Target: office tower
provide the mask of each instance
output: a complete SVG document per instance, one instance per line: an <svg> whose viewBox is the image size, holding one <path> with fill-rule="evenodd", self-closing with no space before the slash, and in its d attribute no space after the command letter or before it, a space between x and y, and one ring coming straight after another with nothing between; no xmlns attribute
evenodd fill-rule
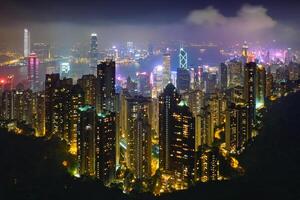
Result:
<svg viewBox="0 0 300 200"><path fill-rule="evenodd" d="M179 67L181 68L177 68L177 84L176 84L179 91L181 93L188 91L190 88L190 73L188 69L187 68L183 68Z"/></svg>
<svg viewBox="0 0 300 200"><path fill-rule="evenodd" d="M50 45L45 43L33 43L32 50L35 54L36 52L37 57L43 62L46 60L51 58Z"/></svg>
<svg viewBox="0 0 300 200"><path fill-rule="evenodd" d="M249 119L249 115L247 106L243 104L231 104L228 108L226 112L225 138L226 146L226 147L230 152L231 153L235 154L239 154L245 149L245 145L248 139L250 122Z"/></svg>
<svg viewBox="0 0 300 200"><path fill-rule="evenodd" d="M36 92L39 88L38 70L39 66L39 59L38 59L36 54L32 52L28 58L27 75L30 89L34 92Z"/></svg>
<svg viewBox="0 0 300 200"><path fill-rule="evenodd" d="M180 189L184 189L188 187L190 182L194 176L195 140L195 120L186 103L182 100L176 107L171 117L173 122L173 130L172 134L170 138L170 153L169 158L170 164L170 168L174 173L176 181L175 188Z"/></svg>
<svg viewBox="0 0 300 200"><path fill-rule="evenodd" d="M29 57L29 56L31 52L30 48L31 44L30 39L30 33L28 29L24 29L24 56L25 58Z"/></svg>
<svg viewBox="0 0 300 200"><path fill-rule="evenodd" d="M115 95L115 75L116 71L115 62L112 60L107 60L105 61L100 63L97 67L97 73L96 94L96 107L97 113L101 112L104 110L114 112L115 108L114 109Z"/></svg>
<svg viewBox="0 0 300 200"><path fill-rule="evenodd" d="M187 59L187 52L182 48L180 48L179 57L179 68L183 68L186 69L188 68Z"/></svg>
<svg viewBox="0 0 300 200"><path fill-rule="evenodd" d="M83 75L82 78L77 80L77 84L83 89L84 95L84 104L89 105L96 106L96 84L97 80L95 76L91 74L87 75Z"/></svg>
<svg viewBox="0 0 300 200"><path fill-rule="evenodd" d="M115 176L116 164L116 117L114 113L107 111L102 112L97 114L96 118L96 123L95 146L95 172L96 178L106 185L109 185L113 180Z"/></svg>
<svg viewBox="0 0 300 200"><path fill-rule="evenodd" d="M97 62L99 58L98 43L98 37L96 33L92 33L90 37L90 49L89 53L90 59L89 67L90 65L91 74L96 74Z"/></svg>
<svg viewBox="0 0 300 200"><path fill-rule="evenodd" d="M256 63L252 62L245 64L245 68L244 73L245 73L244 78L244 98L245 102L248 106L249 110L250 126L252 127L255 123L255 113L256 103L256 84L256 73L257 67Z"/></svg>
<svg viewBox="0 0 300 200"><path fill-rule="evenodd" d="M95 143L96 137L95 139L96 125L96 112L95 107L87 105L83 105L85 106L79 107L79 113L80 119L78 124L77 139L77 159L79 163L79 172L81 175L85 175L94 176L95 174Z"/></svg>
<svg viewBox="0 0 300 200"><path fill-rule="evenodd" d="M213 148L205 146L202 146L196 154L195 169L195 180L198 181L205 182L212 181L216 181L219 179L220 175L220 157L217 148Z"/></svg>
<svg viewBox="0 0 300 200"><path fill-rule="evenodd" d="M146 72L143 72L135 74L137 75L137 87L139 94L146 97L150 97L151 96L151 92L150 77L148 73Z"/></svg>
<svg viewBox="0 0 300 200"><path fill-rule="evenodd" d="M126 115L127 123L126 127L127 127L126 133L127 133L126 137L127 143L126 162L128 167L133 170L136 177L141 178L145 178L151 176L151 157L149 157L149 151L151 148L151 136L150 117L149 119L150 111L151 99L141 96L134 97L130 97L126 98ZM144 149L141 149L144 144Z"/></svg>
<svg viewBox="0 0 300 200"><path fill-rule="evenodd" d="M171 83L166 86L166 87L163 92L159 97L159 165L160 169L165 170L171 170L171 166L172 164L170 159L171 149L171 143L172 137L174 133L174 123L173 118L172 116L175 111L180 100L180 97L175 87Z"/></svg>
<svg viewBox="0 0 300 200"><path fill-rule="evenodd" d="M227 75L228 77L227 70L227 65L225 63L221 63L220 67L219 65L218 76L219 88L224 91L226 88L227 90Z"/></svg>
<svg viewBox="0 0 300 200"><path fill-rule="evenodd" d="M261 65L258 65L256 72L255 87L255 93L256 101L255 103L256 109L263 108L265 105L264 101L265 103L266 89L266 72L265 68Z"/></svg>
<svg viewBox="0 0 300 200"><path fill-rule="evenodd" d="M69 113L70 121L70 129L69 136L68 138L70 147L69 152L74 155L77 155L77 138L78 124L80 119L79 112L79 108L83 106L84 104L84 92L82 88L77 84L71 87L70 98L70 109Z"/></svg>
<svg viewBox="0 0 300 200"><path fill-rule="evenodd" d="M152 85L152 89L151 94L152 98L158 98L159 94L163 91L164 86L163 85L163 75L164 77L163 70L163 66L159 65L155 67L154 68L152 72L150 77L150 81Z"/></svg>
<svg viewBox="0 0 300 200"><path fill-rule="evenodd" d="M228 72L228 87L232 88L233 87L239 86L243 86L243 77L244 75L242 73L242 62L236 61L237 60L233 60L227 63L228 68L227 74Z"/></svg>
<svg viewBox="0 0 300 200"><path fill-rule="evenodd" d="M163 70L162 70L163 75L162 80L162 87L166 87L166 86L170 81L171 83L171 57L169 53L167 53L163 55L163 66L162 64Z"/></svg>

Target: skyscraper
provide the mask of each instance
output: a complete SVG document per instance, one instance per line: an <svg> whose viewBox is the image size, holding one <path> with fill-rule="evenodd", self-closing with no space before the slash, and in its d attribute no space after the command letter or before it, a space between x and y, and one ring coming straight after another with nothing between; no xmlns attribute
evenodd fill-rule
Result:
<svg viewBox="0 0 300 200"><path fill-rule="evenodd" d="M221 63L220 67L219 65L218 77L219 87L221 90L225 90L227 87L227 65L225 63Z"/></svg>
<svg viewBox="0 0 300 200"><path fill-rule="evenodd" d="M162 87L165 87L170 81L171 83L171 55L168 53L167 53L163 55L163 66L162 64L163 70Z"/></svg>
<svg viewBox="0 0 300 200"><path fill-rule="evenodd" d="M252 62L245 64L245 68L244 73L245 73L244 78L244 98L245 102L248 106L248 109L250 121L250 127L254 126L255 121L255 117L256 99L256 76L257 64L253 62Z"/></svg>
<svg viewBox="0 0 300 200"><path fill-rule="evenodd" d="M179 67L182 68L187 69L188 65L187 62L188 64L187 59L187 52L182 48L180 48L179 57Z"/></svg>
<svg viewBox="0 0 300 200"><path fill-rule="evenodd" d="M78 152L77 157L79 164L79 173L82 175L87 175L94 176L95 174L95 142L96 116L96 112L95 107L87 105L83 105L85 106L79 107L79 114L80 118L78 126L77 137L77 150Z"/></svg>
<svg viewBox="0 0 300 200"><path fill-rule="evenodd" d="M94 75L90 74L88 75L83 75L82 78L81 78L77 80L78 85L83 89L84 93L84 104L89 105L96 106L96 78Z"/></svg>
<svg viewBox="0 0 300 200"><path fill-rule="evenodd" d="M90 57L90 62L89 67L90 65L91 74L96 74L97 62L99 58L98 45L98 37L96 33L92 33L90 39L90 52L89 50Z"/></svg>
<svg viewBox="0 0 300 200"><path fill-rule="evenodd" d="M159 168L165 170L170 170L171 168L171 164L172 164L170 159L171 149L171 143L172 137L174 133L174 123L173 118L172 116L175 111L180 100L180 96L177 91L173 84L169 83L165 88L163 93L159 96Z"/></svg>
<svg viewBox="0 0 300 200"><path fill-rule="evenodd" d="M72 86L71 90L70 99L71 97L70 106L69 116L70 118L70 130L68 138L69 142L70 148L69 152L74 155L77 155L77 138L78 124L80 119L79 108L83 106L84 104L84 92L81 87L77 84Z"/></svg>
<svg viewBox="0 0 300 200"><path fill-rule="evenodd" d="M177 84L176 84L178 89L180 93L187 92L190 88L190 73L188 69L186 68L177 68Z"/></svg>
<svg viewBox="0 0 300 200"><path fill-rule="evenodd" d="M171 171L174 172L176 183L175 188L179 189L183 189L187 188L194 175L195 141L195 120L187 105L185 101L182 100L176 107L175 111L171 116L173 123L174 121L173 128L173 132L170 138L170 155L169 155Z"/></svg>
<svg viewBox="0 0 300 200"><path fill-rule="evenodd" d="M97 114L96 124L95 143L95 172L96 178L103 182L106 185L110 184L115 176L116 164L116 118L114 113L107 111L102 112Z"/></svg>
<svg viewBox="0 0 300 200"><path fill-rule="evenodd" d="M150 82L152 85L151 97L154 98L158 98L159 94L163 91L164 86L163 85L163 79L164 75L163 66L161 65L155 66L151 74L150 78Z"/></svg>
<svg viewBox="0 0 300 200"><path fill-rule="evenodd" d="M24 29L24 56L25 58L29 56L31 52L30 48L31 46L30 37L30 33L28 29Z"/></svg>
<svg viewBox="0 0 300 200"><path fill-rule="evenodd" d="M97 113L101 112L105 110L113 112L115 111L115 76L116 70L115 61L111 60L107 60L105 61L100 63L97 67L97 73L96 94L96 107Z"/></svg>
<svg viewBox="0 0 300 200"><path fill-rule="evenodd" d="M234 105L236 104L231 104L228 108L226 112L225 138L226 146L226 147L230 152L231 153L236 154L234 153L240 154L243 150L245 147L246 141L247 143L249 132L248 134L250 124L249 122L249 118L248 109L246 105L240 104Z"/></svg>
<svg viewBox="0 0 300 200"><path fill-rule="evenodd" d="M263 65L258 65L256 73L255 88L256 99L255 106L256 104L256 109L261 108L265 106L266 86L266 71Z"/></svg>
<svg viewBox="0 0 300 200"><path fill-rule="evenodd" d="M39 81L38 79L38 75L39 59L38 59L36 54L32 52L28 58L27 75L30 89L35 92L38 90Z"/></svg>
<svg viewBox="0 0 300 200"><path fill-rule="evenodd" d="M132 170L138 179L149 177L151 174L151 170L150 166L151 162L151 153L149 155L149 151L151 152L151 141L150 114L150 110L151 102L150 98L148 98L141 96L134 97L130 97L126 98L126 114L125 118L127 119L126 130L127 133L126 138L127 143L126 162L128 167Z"/></svg>
<svg viewBox="0 0 300 200"><path fill-rule="evenodd" d="M50 137L55 135L69 142L69 139L71 127L70 115L71 105L71 97L72 79L65 79L60 80L59 74L46 74L45 87L45 103L46 125L46 136Z"/></svg>

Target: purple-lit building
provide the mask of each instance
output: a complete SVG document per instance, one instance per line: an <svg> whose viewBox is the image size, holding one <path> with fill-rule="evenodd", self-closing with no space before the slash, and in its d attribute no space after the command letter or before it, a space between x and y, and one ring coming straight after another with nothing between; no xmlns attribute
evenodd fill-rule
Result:
<svg viewBox="0 0 300 200"><path fill-rule="evenodd" d="M27 74L28 79L29 87L32 91L36 91L38 90L38 86L39 82L38 79L38 75L39 59L38 59L36 54L32 52L28 58L28 67L27 71L29 73Z"/></svg>

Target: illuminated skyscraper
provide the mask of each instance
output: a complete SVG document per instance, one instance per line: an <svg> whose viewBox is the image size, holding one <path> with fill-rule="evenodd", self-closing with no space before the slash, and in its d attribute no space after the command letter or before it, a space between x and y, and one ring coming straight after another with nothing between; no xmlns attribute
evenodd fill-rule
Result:
<svg viewBox="0 0 300 200"><path fill-rule="evenodd" d="M35 121L33 125L33 126L35 129L35 136L39 137L44 136L45 136L45 95L44 91L40 92L35 93L35 99L34 116Z"/></svg>
<svg viewBox="0 0 300 200"><path fill-rule="evenodd" d="M97 113L101 112L105 110L113 112L115 111L115 76L116 70L115 61L111 60L107 60L103 62L102 62L97 66L96 97L96 107Z"/></svg>
<svg viewBox="0 0 300 200"><path fill-rule="evenodd" d="M187 52L182 48L180 48L179 57L179 67L182 68L187 69L188 65L186 64L188 63L187 60Z"/></svg>
<svg viewBox="0 0 300 200"><path fill-rule="evenodd" d="M170 170L174 172L176 183L175 188L184 189L188 187L190 182L194 176L195 140L195 120L187 105L185 101L182 100L177 106L171 117L173 119L169 121L174 122L173 127L173 132L170 138Z"/></svg>
<svg viewBox="0 0 300 200"><path fill-rule="evenodd" d="M95 139L96 125L96 112L95 107L89 106L90 105L85 105L81 107L79 107L79 114L80 118L78 126L77 137L77 159L79 163L79 172L81 175L85 175L94 176L95 174L95 143L96 137Z"/></svg>
<svg viewBox="0 0 300 200"><path fill-rule="evenodd" d="M180 48L179 57L179 68L177 68L177 84L176 84L178 89L180 93L187 91L190 89L190 73L187 67L187 52L182 48Z"/></svg>
<svg viewBox="0 0 300 200"><path fill-rule="evenodd" d="M91 74L96 74L97 62L99 58L98 43L98 37L96 33L92 33L90 39L90 52L89 50L90 57L90 63L89 65L91 69L89 70L91 70Z"/></svg>
<svg viewBox="0 0 300 200"><path fill-rule="evenodd" d="M116 166L116 120L115 113L105 111L97 114L96 124L95 145L95 174L97 179L98 179L106 185L110 184L113 180L115 176Z"/></svg>
<svg viewBox="0 0 300 200"><path fill-rule="evenodd" d="M256 80L255 87L255 95L256 99L255 106L256 104L256 109L261 108L265 106L266 86L266 72L265 68L261 65L258 65L256 73L256 77L255 82Z"/></svg>
<svg viewBox="0 0 300 200"><path fill-rule="evenodd" d="M230 105L226 112L226 117L225 136L226 148L231 152L229 153L237 154L235 153L240 154L244 149L246 143L248 139L250 122L249 119L248 107L242 104L238 104L238 105L233 104L231 105Z"/></svg>
<svg viewBox="0 0 300 200"><path fill-rule="evenodd" d="M247 63L248 59L248 47L249 49L247 42L245 41L242 47L242 61L243 65Z"/></svg>
<svg viewBox="0 0 300 200"><path fill-rule="evenodd" d="M30 39L30 33L28 29L24 29L24 55L25 59L27 56L28 58L31 52L30 48L31 44Z"/></svg>
<svg viewBox="0 0 300 200"><path fill-rule="evenodd" d="M171 141L175 138L172 138L174 133L174 126L175 122L173 120L173 114L176 110L178 104L180 100L180 97L176 89L173 84L169 83L166 87L163 92L159 97L159 168L165 170L171 170L171 166L172 164L170 159L171 149Z"/></svg>
<svg viewBox="0 0 300 200"><path fill-rule="evenodd" d="M171 57L169 53L167 53L163 55L163 63L162 68L163 66L163 72L162 87L165 87L170 81L171 83Z"/></svg>
<svg viewBox="0 0 300 200"><path fill-rule="evenodd" d="M90 74L88 75L83 75L82 78L77 80L78 85L83 89L84 93L84 104L89 105L96 106L96 78L94 75Z"/></svg>
<svg viewBox="0 0 300 200"><path fill-rule="evenodd" d="M127 143L126 162L128 167L133 170L136 177L141 178L145 178L151 176L151 157L149 157L149 150L151 153L151 134L150 119L149 114L150 116L150 111L151 99L141 96L137 96L135 97L128 97L126 100L126 113L127 125L126 123L127 131L126 129L127 134L126 137Z"/></svg>
<svg viewBox="0 0 300 200"><path fill-rule="evenodd" d="M49 137L55 135L67 141L69 141L70 132L71 128L70 123L71 97L72 79L64 79L60 80L59 74L46 74L45 87L45 103L46 125L46 136Z"/></svg>
<svg viewBox="0 0 300 200"><path fill-rule="evenodd" d="M245 73L244 78L244 98L245 102L248 106L249 110L249 114L250 122L251 126L250 127L254 126L255 121L255 117L256 99L256 76L257 64L253 62L252 62L245 64L245 68L244 73Z"/></svg>
<svg viewBox="0 0 300 200"><path fill-rule="evenodd" d="M150 78L150 82L152 85L151 97L154 98L158 98L159 94L163 91L164 86L163 85L163 75L164 77L163 70L163 66L159 65L155 67L154 68L151 74Z"/></svg>
<svg viewBox="0 0 300 200"><path fill-rule="evenodd" d="M242 86L243 84L242 80L244 75L242 73L242 62L236 61L237 60L233 60L227 63L228 68L227 74L228 72L228 87L232 88L230 87Z"/></svg>
<svg viewBox="0 0 300 200"><path fill-rule="evenodd" d="M79 112L79 108L83 106L84 104L84 92L81 87L77 84L72 86L71 91L70 98L71 98L69 115L70 121L70 130L68 138L69 142L70 148L69 152L74 155L77 155L77 138L78 124L80 119Z"/></svg>
<svg viewBox="0 0 300 200"><path fill-rule="evenodd" d="M37 54L33 53L28 57L27 75L30 89L35 92L36 91L38 90L39 84L38 74L39 60L36 55Z"/></svg>

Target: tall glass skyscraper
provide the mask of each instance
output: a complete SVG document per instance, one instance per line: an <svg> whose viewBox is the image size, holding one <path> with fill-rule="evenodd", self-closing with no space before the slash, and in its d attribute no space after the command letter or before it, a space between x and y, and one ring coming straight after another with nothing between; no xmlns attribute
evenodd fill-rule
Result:
<svg viewBox="0 0 300 200"><path fill-rule="evenodd" d="M96 33L92 33L90 39L90 53L89 51L90 57L90 63L89 67L90 65L91 74L97 75L96 74L97 62L99 57L98 46L98 37Z"/></svg>
<svg viewBox="0 0 300 200"><path fill-rule="evenodd" d="M30 33L28 29L24 29L24 57L29 57L30 53Z"/></svg>

